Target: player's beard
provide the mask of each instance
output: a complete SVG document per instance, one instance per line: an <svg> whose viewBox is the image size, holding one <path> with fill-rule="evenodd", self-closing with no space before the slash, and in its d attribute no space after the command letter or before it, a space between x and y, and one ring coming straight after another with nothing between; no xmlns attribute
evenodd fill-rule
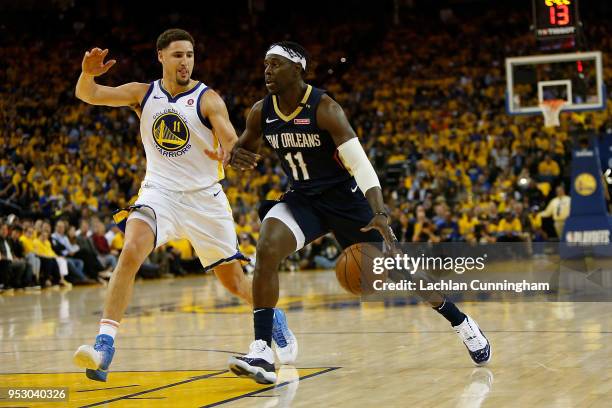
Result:
<svg viewBox="0 0 612 408"><path fill-rule="evenodd" d="M177 76L176 81L178 85L183 86L187 86L189 83L190 82L190 78L188 77L185 79L183 80L177 73Z"/></svg>

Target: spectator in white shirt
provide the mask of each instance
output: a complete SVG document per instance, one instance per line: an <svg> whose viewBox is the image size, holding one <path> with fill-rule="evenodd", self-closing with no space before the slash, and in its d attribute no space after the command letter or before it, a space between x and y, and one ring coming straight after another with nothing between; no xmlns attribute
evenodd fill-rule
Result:
<svg viewBox="0 0 612 408"><path fill-rule="evenodd" d="M569 217L571 204L571 198L565 194L565 190L562 184L556 187L556 197L551 200L544 211L542 211L538 214L542 217L551 217L553 218L555 230L559 239L561 239L565 222L568 217Z"/></svg>

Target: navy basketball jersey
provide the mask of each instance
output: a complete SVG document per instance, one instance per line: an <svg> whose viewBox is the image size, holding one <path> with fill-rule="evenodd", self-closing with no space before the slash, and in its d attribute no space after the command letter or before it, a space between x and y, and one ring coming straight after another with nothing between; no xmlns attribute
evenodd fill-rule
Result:
<svg viewBox="0 0 612 408"><path fill-rule="evenodd" d="M317 108L321 98L325 91L308 85L304 97L294 112L288 116L284 115L280 110L276 95L269 94L264 99L261 119L262 133L267 144L274 149L280 160L283 169L291 181L291 188L307 194L316 194L334 185L352 178L342 164L338 156L337 148L329 132L321 129L317 126L316 117Z"/></svg>

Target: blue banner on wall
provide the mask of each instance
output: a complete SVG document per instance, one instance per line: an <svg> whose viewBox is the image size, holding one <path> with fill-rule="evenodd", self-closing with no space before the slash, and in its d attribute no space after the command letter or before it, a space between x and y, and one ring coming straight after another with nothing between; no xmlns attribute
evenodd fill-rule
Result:
<svg viewBox="0 0 612 408"><path fill-rule="evenodd" d="M571 212L565 223L562 241L579 246L592 246L609 244L612 234L612 220L608 214L603 190L602 177L602 169L598 147L594 146L590 148L577 149L572 152ZM599 146L602 146L601 140Z"/></svg>

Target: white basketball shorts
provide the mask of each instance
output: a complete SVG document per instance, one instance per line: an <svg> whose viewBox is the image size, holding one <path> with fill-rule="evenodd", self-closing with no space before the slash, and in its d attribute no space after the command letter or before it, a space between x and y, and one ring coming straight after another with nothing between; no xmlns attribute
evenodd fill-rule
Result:
<svg viewBox="0 0 612 408"><path fill-rule="evenodd" d="M218 183L204 189L186 192L179 192L167 190L144 181L135 205L143 206L131 212L127 222L133 219L140 219L148 223L155 235L155 248L163 245L169 241L184 238L189 240L204 267L208 269L238 259L245 259L238 249L238 243L231 208L222 188Z"/></svg>

